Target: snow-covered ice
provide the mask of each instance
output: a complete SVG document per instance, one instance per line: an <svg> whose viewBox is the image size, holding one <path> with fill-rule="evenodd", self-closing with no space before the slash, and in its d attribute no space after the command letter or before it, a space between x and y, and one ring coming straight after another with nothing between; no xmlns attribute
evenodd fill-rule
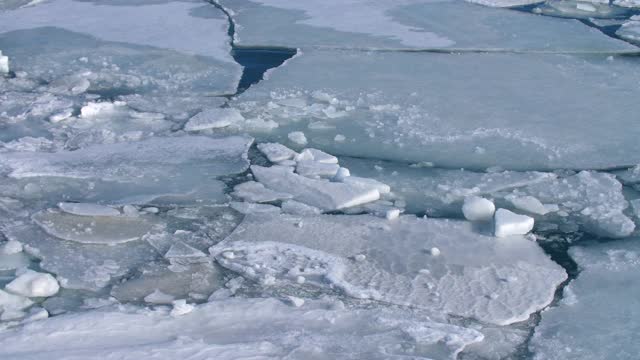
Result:
<svg viewBox="0 0 640 360"><path fill-rule="evenodd" d="M31 270L27 270L5 286L5 289L10 292L15 294L27 297L49 297L55 295L58 291L60 287L57 280L50 274L36 272Z"/></svg>
<svg viewBox="0 0 640 360"><path fill-rule="evenodd" d="M211 108L202 111L189 119L184 128L187 131L197 131L210 129L223 128L242 121L245 119L241 115L236 109L222 108Z"/></svg>
<svg viewBox="0 0 640 360"><path fill-rule="evenodd" d="M517 235L505 240L475 233L468 222L416 218L412 216L403 216L392 222L377 217L324 215L309 217L261 214L247 216L230 237L209 250L221 265L270 286L289 285L297 287L296 276L305 276L305 287L310 285L327 291L333 286L352 297L378 300L384 302L417 307L436 313L442 312L502 325L525 320L534 312L543 308L551 302L556 287L567 278L565 271L547 257L535 243ZM440 256L431 257L431 249L435 247L441 252ZM359 253L367 257L362 261L350 260ZM233 257L224 257L224 252L233 252ZM305 224L301 228L295 225L301 221Z"/></svg>
<svg viewBox="0 0 640 360"><path fill-rule="evenodd" d="M495 214L494 225L495 229L494 232L496 237L508 237L514 235L524 235L528 233L533 229L534 223L534 219L526 215L517 214L505 209L499 208Z"/></svg>
<svg viewBox="0 0 640 360"><path fill-rule="evenodd" d="M462 208L462 211L466 219L472 221L486 221L492 219L495 211L495 206L493 202L487 199L481 197L475 196L470 196L466 198L465 197Z"/></svg>

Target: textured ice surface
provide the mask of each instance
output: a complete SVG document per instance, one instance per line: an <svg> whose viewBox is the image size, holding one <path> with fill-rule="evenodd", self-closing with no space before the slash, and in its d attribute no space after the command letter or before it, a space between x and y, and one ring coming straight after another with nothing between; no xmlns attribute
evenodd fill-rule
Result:
<svg viewBox="0 0 640 360"><path fill-rule="evenodd" d="M139 181L142 177L147 181L153 181L154 177L181 176L174 173L175 169L191 167L191 171L197 171L208 176L217 176L243 172L248 167L247 152L252 142L252 138L240 136L224 138L212 138L197 136L178 136L180 137L154 138L143 141L91 146L80 150L49 153L39 152L14 152L2 154L0 158L0 167L5 167L10 171L9 176L17 178L47 176L99 179L121 181Z"/></svg>
<svg viewBox="0 0 640 360"><path fill-rule="evenodd" d="M632 17L626 22L616 31L616 35L617 35L624 39L634 43L640 44L640 16L637 15Z"/></svg>
<svg viewBox="0 0 640 360"><path fill-rule="evenodd" d="M311 146L336 154L418 162L425 161L447 167L484 168L496 165L511 169L604 168L640 163L639 133L629 114L637 111L636 84L640 79L637 58L596 55L520 54L489 53L457 54L333 51L308 50L271 74L270 79L253 86L233 103L248 118L256 117L277 122L281 126L266 137L282 142L292 129L303 129ZM310 103L306 108L293 108L276 105L279 99L303 98ZM338 118L326 116L337 111L345 114ZM345 136L344 142L333 141L337 134ZM330 67L331 72L313 71Z"/></svg>
<svg viewBox="0 0 640 360"><path fill-rule="evenodd" d="M631 238L627 240L580 246L570 249L570 255L577 263L582 272L565 288L563 299L557 306L542 312L542 321L536 329L530 348L535 354L535 359L543 360L562 359L635 359L640 351L640 345L633 336L640 331L640 290L638 273L640 269L640 244L637 238Z"/></svg>
<svg viewBox="0 0 640 360"><path fill-rule="evenodd" d="M154 357L199 359L280 358L303 359L348 359L364 357L368 359L399 359L409 357L419 359L453 359L465 346L482 340L482 334L477 331L431 321L427 318L414 316L411 311L384 309L347 309L338 302L310 300L298 308L275 299L232 299L213 302L195 307L190 313L177 317L170 317L164 310L101 309L90 312L65 315L43 322L29 324L21 328L5 331L0 336L0 356L14 359L35 359L45 353L58 359L103 359L108 356L124 359L136 359ZM43 339L34 343L33 338Z"/></svg>
<svg viewBox="0 0 640 360"><path fill-rule="evenodd" d="M465 0L471 3L474 3L487 6L496 7L509 7L526 5L544 2L544 0Z"/></svg>
<svg viewBox="0 0 640 360"><path fill-rule="evenodd" d="M270 0L218 0L224 7L230 10L236 26L236 44L248 46L282 46L305 49L312 46L354 48L411 48L496 49L541 50L629 50L633 48L619 41L608 39L594 29L589 29L574 20L559 20L499 9L484 8L461 1L440 1L406 0L389 2L385 1L365 1L359 0L337 1L310 0L304 1ZM518 5L514 0L499 5ZM521 4L533 1L517 1Z"/></svg>
<svg viewBox="0 0 640 360"><path fill-rule="evenodd" d="M474 232L469 222L415 218L410 215L391 221L370 216L341 216L323 215L312 217L300 217L284 215L249 215L230 237L210 250L220 264L266 285L288 285L297 286L296 277L301 275L306 278L306 284L325 289L335 286L347 295L358 298L368 298L390 303L414 306L431 311L474 318L482 321L503 325L527 319L531 313L543 308L552 300L556 286L566 279L565 271L549 259L535 243L518 236L500 239ZM435 258L428 250L437 246L441 254ZM356 255L365 255L365 259L358 259Z"/></svg>
<svg viewBox="0 0 640 360"><path fill-rule="evenodd" d="M498 209L495 214L494 229L494 233L496 237L508 237L514 235L524 235L528 233L533 229L534 223L534 219L528 216L514 213L505 209Z"/></svg>
<svg viewBox="0 0 640 360"><path fill-rule="evenodd" d="M485 221L489 220L493 217L495 210L495 205L489 200L481 197L475 196L470 196L465 198L462 207L462 211L466 219L472 221Z"/></svg>
<svg viewBox="0 0 640 360"><path fill-rule="evenodd" d="M235 186L232 195L243 199L249 202L256 202L260 203L265 202L272 202L272 201L288 199L292 197L290 194L277 192L267 188L263 184L253 181L249 181Z"/></svg>
<svg viewBox="0 0 640 360"><path fill-rule="evenodd" d="M244 120L241 114L236 109L220 108L210 108L212 109L207 109L197 114L191 118L189 120L185 125L184 129L187 131L195 131L219 128L225 127Z"/></svg>
<svg viewBox="0 0 640 360"><path fill-rule="evenodd" d="M15 294L27 297L49 297L55 295L58 291L60 287L56 279L51 274L35 272L36 271L28 270L16 276L16 278L6 285L5 289Z"/></svg>

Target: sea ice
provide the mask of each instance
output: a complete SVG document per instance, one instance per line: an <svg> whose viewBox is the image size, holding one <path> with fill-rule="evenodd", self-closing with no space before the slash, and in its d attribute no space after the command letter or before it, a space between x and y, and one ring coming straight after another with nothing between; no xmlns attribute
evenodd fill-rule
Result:
<svg viewBox="0 0 640 360"><path fill-rule="evenodd" d="M256 146L272 163L277 163L282 161L291 160L298 154L296 152L281 144L277 143L261 143Z"/></svg>
<svg viewBox="0 0 640 360"><path fill-rule="evenodd" d="M534 219L528 216L514 213L508 210L500 208L496 211L494 224L495 228L494 232L496 237L508 237L514 235L525 235L533 229L534 223Z"/></svg>
<svg viewBox="0 0 640 360"><path fill-rule="evenodd" d="M15 294L27 297L49 297L55 295L58 291L60 287L57 280L50 274L37 272L31 270L27 270L19 275L5 287L6 290Z"/></svg>
<svg viewBox="0 0 640 360"><path fill-rule="evenodd" d="M464 199L464 202L462 207L462 211L466 219L472 221L486 221L492 219L495 211L495 206L493 202L487 199L481 197L475 196L469 196Z"/></svg>
<svg viewBox="0 0 640 360"><path fill-rule="evenodd" d="M8 57L3 55L1 50L0 53L0 74L8 74L9 72L9 59Z"/></svg>
<svg viewBox="0 0 640 360"><path fill-rule="evenodd" d="M635 359L640 351L640 346L633 335L640 331L640 281L638 274L640 267L640 244L636 237L619 241L596 244L592 243L570 248L569 253L580 269L580 273L564 290L564 297L557 305L543 312L541 321L536 330L529 347L537 360L572 359L588 360L603 359Z"/></svg>
<svg viewBox="0 0 640 360"><path fill-rule="evenodd" d="M62 202L57 205L64 212L70 214L81 216L117 216L121 215L120 211L112 207L97 204L87 203L76 203Z"/></svg>
<svg viewBox="0 0 640 360"><path fill-rule="evenodd" d="M292 195L271 190L267 188L262 184L254 181L250 181L248 182L242 183L235 186L232 195L243 199L246 201L259 203L290 199Z"/></svg>
<svg viewBox="0 0 640 360"><path fill-rule="evenodd" d="M637 44L640 44L640 15L634 15L629 20L622 24L620 28L616 31L616 35L617 35L624 39Z"/></svg>
<svg viewBox="0 0 640 360"><path fill-rule="evenodd" d="M229 299L195 306L190 313L175 317L169 316L166 311L108 307L88 312L62 315L42 322L35 322L0 333L0 357L18 360L34 359L45 353L58 359L103 359L111 356L124 360L154 357L171 358L188 358L194 360L216 359L220 360L244 358L338 359L343 360L362 357L369 359L454 359L467 345L482 341L483 335L475 330L432 321L409 310L382 308L369 309L347 308L338 301L320 300L306 300L302 306L296 307L275 299ZM304 334L299 333L301 328L305 329Z"/></svg>
<svg viewBox="0 0 640 360"><path fill-rule="evenodd" d="M404 215L392 222L373 216L352 216L324 215L308 217L262 214L248 216L227 239L211 248L210 252L222 266L269 286L300 286L296 280L298 276L305 276L304 286L312 286L325 291L333 286L351 297L372 299L395 304L412 306L434 312L473 318L490 323L504 325L525 320L534 312L543 308L552 301L556 286L566 279L566 272L546 256L536 243L519 236L503 239L475 233L469 222L418 218ZM364 261L354 261L353 257L359 254L366 255ZM431 248L438 248L440 256L431 256ZM223 256L230 251L234 256ZM297 226L301 221L305 226Z"/></svg>
<svg viewBox="0 0 640 360"><path fill-rule="evenodd" d="M187 131L197 131L210 129L221 128L244 121L244 119L240 113L236 109L226 108L208 108L189 119L184 128Z"/></svg>

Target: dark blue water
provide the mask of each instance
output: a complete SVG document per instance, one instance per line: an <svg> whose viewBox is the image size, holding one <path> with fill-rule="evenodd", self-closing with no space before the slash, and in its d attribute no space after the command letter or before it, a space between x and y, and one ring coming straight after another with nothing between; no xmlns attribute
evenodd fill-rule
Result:
<svg viewBox="0 0 640 360"><path fill-rule="evenodd" d="M232 55L236 61L244 67L243 74L239 84L237 94L241 93L247 89L252 85L262 80L265 72L270 69L277 67L296 54L298 50L285 48L242 48L234 47L232 51Z"/></svg>

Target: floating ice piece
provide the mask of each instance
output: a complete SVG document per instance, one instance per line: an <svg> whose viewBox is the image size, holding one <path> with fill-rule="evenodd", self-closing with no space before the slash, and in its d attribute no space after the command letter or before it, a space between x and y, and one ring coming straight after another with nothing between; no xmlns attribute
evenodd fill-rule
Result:
<svg viewBox="0 0 640 360"><path fill-rule="evenodd" d="M293 200L287 200L282 203L281 208L282 212L287 214L298 215L317 215L323 212L319 208L315 207Z"/></svg>
<svg viewBox="0 0 640 360"><path fill-rule="evenodd" d="M640 345L633 336L625 336L634 333L640 328L640 279L638 275L640 268L640 246L639 239L635 237L625 240L602 243L590 243L571 248L568 253L580 269L579 275L564 288L564 296L557 305L542 312L542 318L534 333L529 348L533 353L536 360L558 360L635 359L640 351Z"/></svg>
<svg viewBox="0 0 640 360"><path fill-rule="evenodd" d="M181 241L176 241L165 254L164 257L168 259L202 258L207 256L206 254L199 250L193 247L188 245Z"/></svg>
<svg viewBox="0 0 640 360"><path fill-rule="evenodd" d="M235 44L247 46L281 46L306 50L315 47L328 47L370 49L474 49L546 50L551 51L632 49L628 45L607 38L593 29L585 29L583 25L573 20L552 19L519 12L512 12L478 6L457 0L440 1L409 0L398 2L365 2L357 0L332 1L312 0L303 1L263 0L238 1L233 0L219 0L220 4L227 9L236 25ZM504 7L537 3L543 0L473 0L484 5ZM300 95L294 97L300 103Z"/></svg>
<svg viewBox="0 0 640 360"><path fill-rule="evenodd" d="M281 209L276 206L268 204L261 204L242 202L231 202L230 205L233 209L243 214L258 213L280 213Z"/></svg>
<svg viewBox="0 0 640 360"><path fill-rule="evenodd" d="M524 235L528 233L533 229L534 223L534 218L524 215L517 214L505 209L498 209L495 214L495 220L494 224L495 228L494 232L496 237L506 237L514 235Z"/></svg>
<svg viewBox="0 0 640 360"><path fill-rule="evenodd" d="M347 184L364 189L368 189L372 188L377 190L381 194L389 194L392 188L388 185L374 179L355 176L347 176L341 178L340 182Z"/></svg>
<svg viewBox="0 0 640 360"><path fill-rule="evenodd" d="M614 237L626 237L634 231L635 225L631 219L623 213L629 205L624 196L622 184L612 174L589 171L582 171L577 174L563 178L537 183L517 190L517 196L530 195L545 203L557 204L560 210L569 214L569 219L589 232L599 236Z"/></svg>
<svg viewBox="0 0 640 360"><path fill-rule="evenodd" d="M265 187L265 186L260 183L253 181L249 181L235 186L232 195L244 199L245 201L258 203L269 202L280 200L290 199L293 196L287 193L274 191Z"/></svg>
<svg viewBox="0 0 640 360"><path fill-rule="evenodd" d="M182 316L187 314L193 311L194 307L194 305L190 304L187 303L185 299L179 299L181 300L176 300L172 302L173 306L173 308L170 313L171 316Z"/></svg>
<svg viewBox="0 0 640 360"><path fill-rule="evenodd" d="M144 297L144 301L148 303L157 304L170 304L175 300L174 296L166 294L161 291L157 289L155 291Z"/></svg>
<svg viewBox="0 0 640 360"><path fill-rule="evenodd" d="M307 144L307 139L304 133L299 131L294 131L296 132L292 132L287 135L290 141L291 141L296 144L301 145L303 146Z"/></svg>
<svg viewBox="0 0 640 360"><path fill-rule="evenodd" d="M313 148L304 149L296 158L296 161L311 160L321 163L328 164L338 164L338 158L321 150Z"/></svg>
<svg viewBox="0 0 640 360"><path fill-rule="evenodd" d="M85 360L95 360L113 357L124 360L130 360L150 357L228 360L242 358L280 358L342 360L357 358L378 359L403 358L426 359L454 359L467 345L481 341L484 337L479 331L458 326L435 322L410 310L381 308L363 309L346 309L337 302L309 300L301 307L294 307L275 299L229 299L196 306L190 313L174 318L160 311L142 310L132 311L107 308L82 313L61 315L43 322L27 324L18 328L8 329L0 334L0 357L21 360L37 357L54 349L57 359L81 358ZM300 328L305 328L305 336L300 336Z"/></svg>
<svg viewBox="0 0 640 360"><path fill-rule="evenodd" d="M495 206L493 202L487 199L481 197L475 196L470 196L465 198L462 208L462 211L466 219L472 221L487 221L493 218L495 211Z"/></svg>
<svg viewBox="0 0 640 360"><path fill-rule="evenodd" d="M100 216L83 216L64 213L53 210L39 212L33 216L33 220L45 230L49 234L58 238L81 243L104 244L115 244L138 240L144 235L152 231L156 225L162 227L159 222L150 217Z"/></svg>
<svg viewBox="0 0 640 360"><path fill-rule="evenodd" d="M296 173L306 177L313 178L322 177L327 178L331 178L335 176L339 170L340 166L337 164L324 163L312 160L305 160L297 162L296 168Z"/></svg>
<svg viewBox="0 0 640 360"><path fill-rule="evenodd" d="M9 72L9 59L8 57L3 55L1 50L0 53L0 74L8 74Z"/></svg>
<svg viewBox="0 0 640 360"><path fill-rule="evenodd" d="M46 273L41 273L30 270L28 270L21 274L15 279L6 285L5 289L15 294L27 297L49 297L54 295L58 292L60 287L57 280L50 274Z"/></svg>
<svg viewBox="0 0 640 360"><path fill-rule="evenodd" d="M269 167L269 168L253 165L251 169L257 181L274 191L290 193L294 200L328 211L336 210L359 205L374 201L379 199L380 195L379 191L375 188L344 183L336 183L323 180L307 178L297 174L294 174L291 168L276 166Z"/></svg>
<svg viewBox="0 0 640 360"><path fill-rule="evenodd" d="M0 160L0 164L8 167L11 171L10 176L18 178L45 176L80 178L96 178L108 180L133 181L140 178L152 179L156 177L171 177L177 167L198 166L201 170L204 162L204 171L211 176L216 176L242 172L248 168L247 151L253 140L247 137L237 136L216 139L199 136L180 136L182 137L152 138L144 141L91 146L78 151L61 151L53 153L18 152L4 153Z"/></svg>
<svg viewBox="0 0 640 360"><path fill-rule="evenodd" d="M70 214L81 216L117 216L121 215L120 211L114 208L107 206L97 204L87 203L76 203L62 202L57 205L64 212Z"/></svg>
<svg viewBox="0 0 640 360"><path fill-rule="evenodd" d="M532 196L524 196L520 197L511 195L513 196L507 196L506 198L516 209L524 211L532 214L543 215L547 214L550 210L536 198Z"/></svg>
<svg viewBox="0 0 640 360"><path fill-rule="evenodd" d="M441 313L473 318L490 323L503 325L525 320L534 312L543 308L552 301L556 287L567 278L564 270L548 258L536 243L516 235L505 241L476 233L469 222L418 218L411 216L402 216L392 222L374 216L350 216L322 215L303 218L285 215L248 215L228 238L210 249L218 263L249 278L264 281L269 275L271 286L300 286L296 280L297 276L305 276L305 285L324 290L334 287L353 297L379 300L384 302L421 308L434 313ZM441 256L432 257L429 251L422 250L436 248L441 251ZM358 254L367 255L365 260L356 262L351 259ZM222 256L226 252L234 252L234 258ZM296 226L302 220L304 227Z"/></svg>
<svg viewBox="0 0 640 360"><path fill-rule="evenodd" d="M286 130L293 123L300 127L323 118L316 109L325 105L318 100L302 111L284 114L264 106L274 97L287 97L291 89L299 89L312 99L311 94L318 88L330 92L345 106L354 106L346 121L332 121L336 128L332 131L307 129L306 134L330 153L359 157L363 156L407 162L431 162L446 168L484 169L496 165L508 170L572 168L611 168L640 163L640 132L627 114L634 111L640 112L640 103L633 101L640 77L640 71L630 57L619 56L613 61L606 60L609 55L554 54L472 53L451 55L419 52L378 52L334 51L309 49L272 74L268 81L258 83L232 101L231 105L241 109L246 117L265 117L277 122ZM377 104L396 104L398 108L380 113L372 111L369 106ZM339 143L332 141L337 132L355 140ZM330 75L313 70L319 68L332 68ZM597 85L605 83L609 91L603 93ZM519 103L518 107L504 106L509 103ZM478 74L478 66L487 70ZM558 78L568 79L558 85ZM286 134L273 132L281 138ZM470 76L477 80L469 84ZM369 76L383 73L384 77ZM585 115L576 119L577 112ZM532 69L523 73L522 68Z"/></svg>
<svg viewBox="0 0 640 360"><path fill-rule="evenodd" d="M287 160L292 160L297 154L296 152L281 144L277 143L261 143L256 146L272 163L275 163Z"/></svg>
<svg viewBox="0 0 640 360"><path fill-rule="evenodd" d="M191 118L189 120L185 125L184 129L187 131L198 131L202 130L226 127L244 121L244 117L236 109L228 108L211 108L202 111Z"/></svg>

